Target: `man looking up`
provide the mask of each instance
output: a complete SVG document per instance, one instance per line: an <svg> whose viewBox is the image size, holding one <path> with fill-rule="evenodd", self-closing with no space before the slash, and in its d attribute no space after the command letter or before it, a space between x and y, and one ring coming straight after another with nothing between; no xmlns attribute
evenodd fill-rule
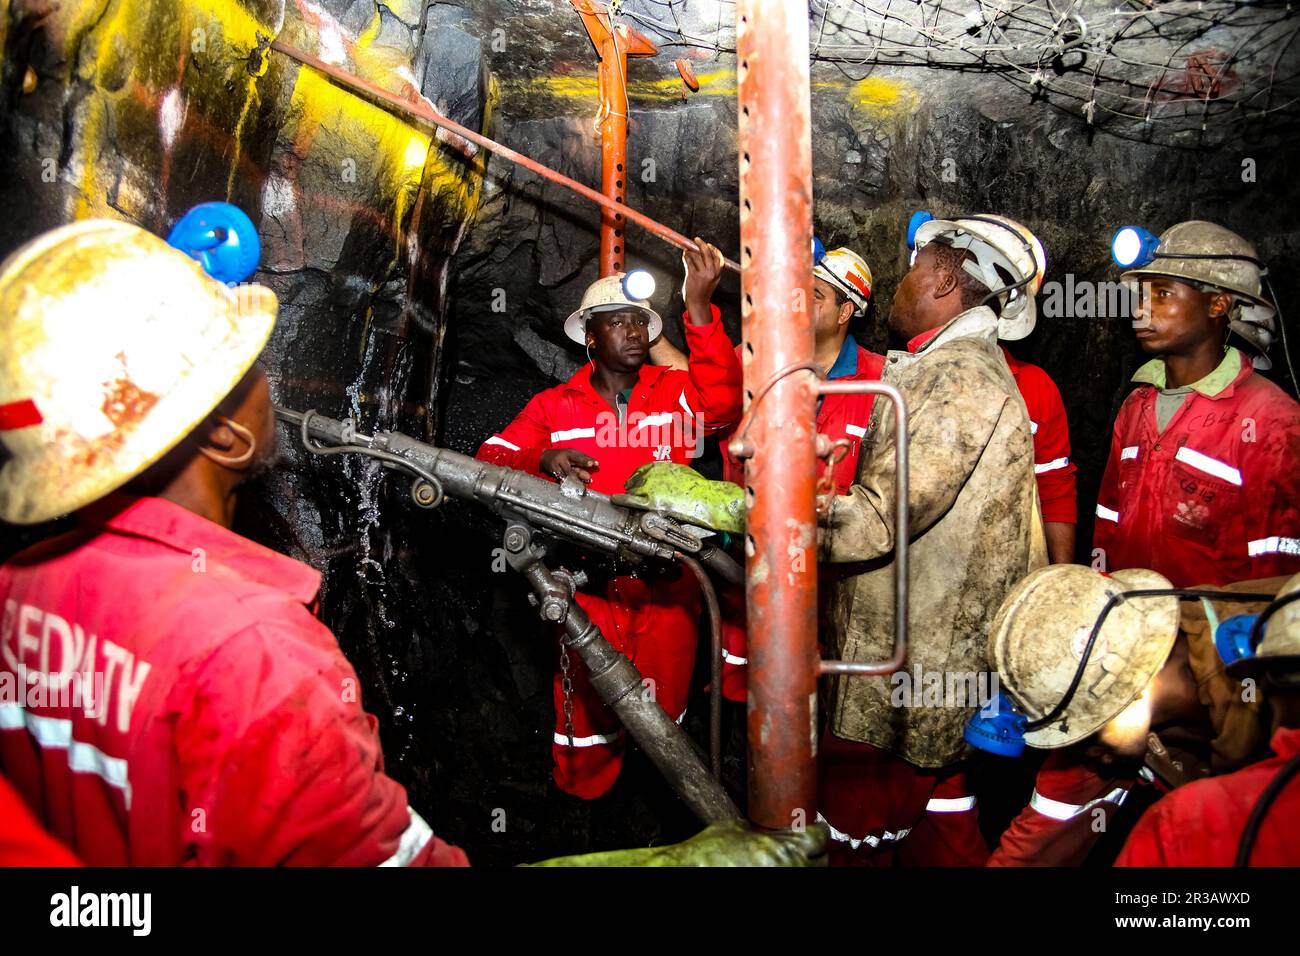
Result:
<svg viewBox="0 0 1300 956"><path fill-rule="evenodd" d="M909 667L917 675L976 675L990 671L984 639L1007 590L1047 559L1036 493L1032 436L1023 401L997 344L998 312L1013 316L1030 308L1046 267L1040 243L1023 226L1003 217L980 216L928 221L916 231L916 258L895 295L888 321L908 350L889 354L883 378L902 389L909 409L910 615ZM897 702L895 681L880 677L836 677L832 681L830 724L819 751L821 815L832 829L832 863L878 865L897 856L916 864L982 865L987 855L962 769L964 724L980 701L925 701L919 690ZM836 564L843 575L830 596L829 623L833 654L847 661L888 660L893 645L895 444L893 418L879 413L880 422L849 493L832 499L820 560Z"/></svg>

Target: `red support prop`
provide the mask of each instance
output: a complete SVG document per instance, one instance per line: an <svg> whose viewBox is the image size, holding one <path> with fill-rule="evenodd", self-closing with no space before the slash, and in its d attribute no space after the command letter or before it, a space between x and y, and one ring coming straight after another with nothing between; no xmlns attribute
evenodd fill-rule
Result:
<svg viewBox="0 0 1300 956"><path fill-rule="evenodd" d="M747 606L749 637L749 816L756 825L775 830L813 824L816 802L815 754L818 659L816 636L815 406L818 377L806 369L783 376L762 395L754 414L751 437L755 454L747 463ZM812 185L807 7L787 0L739 0L736 5L744 386L748 404L777 371L812 363L814 356L812 305Z"/></svg>

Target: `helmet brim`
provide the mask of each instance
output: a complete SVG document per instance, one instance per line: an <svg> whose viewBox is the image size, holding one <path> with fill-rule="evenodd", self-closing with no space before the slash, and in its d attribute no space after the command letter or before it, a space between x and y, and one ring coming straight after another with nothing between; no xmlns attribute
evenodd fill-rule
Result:
<svg viewBox="0 0 1300 956"><path fill-rule="evenodd" d="M1265 311L1265 318L1270 319L1276 315L1276 309L1272 303L1258 295L1240 289L1230 288L1210 282L1201 277L1188 274L1181 260L1162 259L1158 255L1152 262L1145 266L1127 270L1121 273L1121 281L1135 281L1145 278L1161 277L1197 286L1208 286L1243 300Z"/></svg>
<svg viewBox="0 0 1300 956"><path fill-rule="evenodd" d="M591 315L600 313L633 309L643 312L649 316L648 339L652 343L662 332L663 323L658 313L648 307L624 303L615 303L607 305L596 306L585 309L580 309L570 314L563 325L566 337L578 344L586 347L586 322Z"/></svg>
<svg viewBox="0 0 1300 956"><path fill-rule="evenodd" d="M205 343L206 353L190 357L194 369L128 427L123 426L90 443L55 434L46 439L41 454L12 459L0 467L0 520L21 525L37 524L70 514L117 490L159 461L189 435L222 400L236 387L261 354L274 328L279 305L273 291L259 285L246 285L229 292L230 315L213 323L228 326L224 336Z"/></svg>

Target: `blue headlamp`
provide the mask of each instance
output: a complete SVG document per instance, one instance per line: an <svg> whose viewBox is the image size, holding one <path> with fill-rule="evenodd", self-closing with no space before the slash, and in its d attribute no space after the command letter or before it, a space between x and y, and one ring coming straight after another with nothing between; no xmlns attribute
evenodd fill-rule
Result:
<svg viewBox="0 0 1300 956"><path fill-rule="evenodd" d="M260 258L260 238L250 218L236 206L223 202L208 202L193 207L176 222L167 237L167 243L195 259L212 278L223 283L232 284L245 281L257 270Z"/></svg>
<svg viewBox="0 0 1300 956"><path fill-rule="evenodd" d="M923 210L918 210L909 218L907 230L907 244L909 249L915 249L916 238L916 234L920 226L934 219L933 215L927 211Z"/></svg>
<svg viewBox="0 0 1300 956"><path fill-rule="evenodd" d="M1252 656L1256 653L1251 641L1252 631L1259 616L1258 614L1242 614L1223 620L1215 630L1214 638L1216 648L1225 666Z"/></svg>
<svg viewBox="0 0 1300 956"><path fill-rule="evenodd" d="M999 689L998 698L991 708L987 703L967 721L963 736L965 741L978 749L1000 756L1019 757L1025 750L1025 736L1028 718L1017 710L1005 691Z"/></svg>
<svg viewBox="0 0 1300 956"><path fill-rule="evenodd" d="M1159 237L1138 226L1126 226L1116 231L1111 244L1112 256L1115 263L1122 268L1133 268L1147 265L1154 259L1159 245Z"/></svg>

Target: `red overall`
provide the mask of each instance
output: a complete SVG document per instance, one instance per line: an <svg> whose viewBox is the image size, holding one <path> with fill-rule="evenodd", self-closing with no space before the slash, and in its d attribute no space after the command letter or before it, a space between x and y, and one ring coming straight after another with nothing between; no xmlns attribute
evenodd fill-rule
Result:
<svg viewBox="0 0 1300 956"><path fill-rule="evenodd" d="M590 489L605 494L619 494L636 468L657 460L687 464L702 451L702 435L735 424L740 412L741 370L715 306L713 322L701 327L684 322L690 360L688 373L646 363L641 369L623 420L590 384L591 364L584 365L569 381L536 395L513 421L481 446L476 457L497 464L538 474L541 455L550 448L573 448L597 460ZM600 594L578 593L577 599L607 639L638 666L647 687L670 717L680 720L684 713L695 656L699 599L696 583L674 568L611 579ZM590 688L581 660L571 654L572 694L572 740L566 726L560 670L555 675L556 726L553 749L556 785L570 793L591 800L608 792L621 770L625 741L618 719Z"/></svg>
<svg viewBox="0 0 1300 956"><path fill-rule="evenodd" d="M1126 799L1135 781L1131 778L1099 775L1076 755L1064 750L1054 750L1048 756L1037 776L1030 804L1020 813L1003 834L987 865L992 866L1081 866Z"/></svg>
<svg viewBox="0 0 1300 956"><path fill-rule="evenodd" d="M1248 358L1242 355L1240 370L1232 382L1212 397L1193 390L1160 433L1156 419L1156 387L1142 384L1128 396L1117 417L1108 462L1098 496L1094 543L1105 570L1145 568L1159 572L1181 587L1294 575L1300 567L1300 406L1278 387L1255 372Z"/></svg>
<svg viewBox="0 0 1300 956"><path fill-rule="evenodd" d="M1271 740L1275 756L1228 775L1200 780L1178 788L1154 804L1138 822L1116 861L1115 866L1157 866L1224 867L1233 866L1243 831L1257 801L1285 763L1300 753L1300 728L1280 729ZM1300 866L1300 777L1292 777L1272 804L1258 832L1250 862L1254 866Z"/></svg>
<svg viewBox="0 0 1300 956"><path fill-rule="evenodd" d="M977 803L960 765L934 770L922 770L877 747L838 738L828 730L822 736L818 757L818 816L831 831L829 862L831 866L982 866L989 854L979 828Z"/></svg>
<svg viewBox="0 0 1300 956"><path fill-rule="evenodd" d="M1030 420L1035 452L1035 472L1044 522L1077 524L1076 486L1076 466L1072 463L1068 421L1059 389L1045 371L1037 366L1018 360L1003 347L1003 352L1026 407Z"/></svg>
<svg viewBox="0 0 1300 956"><path fill-rule="evenodd" d="M868 394L831 394L820 400L815 429L833 441L848 440L847 453L833 468L834 494L845 495L856 477L859 452L870 422L875 396ZM747 642L745 622L745 591L743 587L723 587L718 590L723 624L723 694L727 699L744 702L747 698ZM827 378L836 381L879 381L885 357L861 347L849 334ZM724 479L744 486L743 463L726 452L724 438Z"/></svg>
<svg viewBox="0 0 1300 956"><path fill-rule="evenodd" d="M43 829L22 799L4 779L0 776L0 867L68 867L81 865L76 857Z"/></svg>
<svg viewBox="0 0 1300 956"><path fill-rule="evenodd" d="M384 774L375 718L361 709L358 680L332 634L310 612L319 584L319 574L166 500L113 494L80 512L78 529L24 551L0 567L0 683L19 692L0 696L0 769L48 829L88 865L466 865L465 853L440 841L407 805L404 789Z"/></svg>

